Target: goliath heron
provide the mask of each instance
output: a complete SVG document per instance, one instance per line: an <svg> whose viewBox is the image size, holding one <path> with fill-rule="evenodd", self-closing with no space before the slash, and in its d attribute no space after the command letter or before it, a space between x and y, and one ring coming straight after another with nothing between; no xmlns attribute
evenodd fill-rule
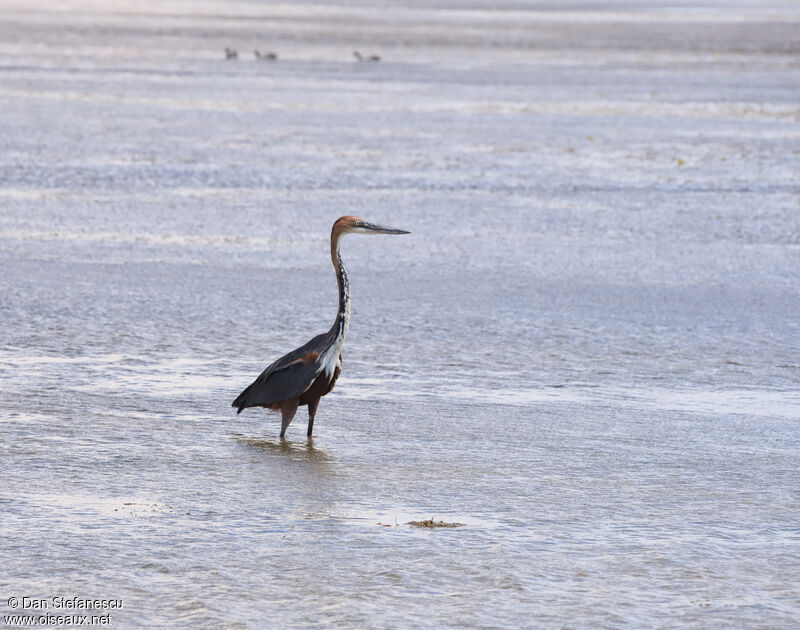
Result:
<svg viewBox="0 0 800 630"><path fill-rule="evenodd" d="M313 424L320 398L332 390L342 368L342 347L349 327L350 315L349 280L340 253L340 239L347 234L407 234L407 231L376 225L357 217L343 216L334 223L331 232L331 258L337 274L339 294L339 308L335 322L328 332L318 335L302 346L283 356L267 367L258 378L233 401L232 406L237 408L237 414L246 408L258 406L281 412L282 418L280 437L283 438L286 430L301 405L307 405L309 417L307 435L312 436Z"/></svg>

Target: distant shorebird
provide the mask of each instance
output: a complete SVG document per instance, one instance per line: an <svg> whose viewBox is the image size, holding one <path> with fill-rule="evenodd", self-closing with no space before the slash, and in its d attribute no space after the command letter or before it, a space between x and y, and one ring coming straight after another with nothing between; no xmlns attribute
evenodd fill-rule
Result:
<svg viewBox="0 0 800 630"><path fill-rule="evenodd" d="M282 418L280 437L284 437L285 432L300 405L307 405L309 417L307 435L311 437L315 414L321 397L332 390L342 368L342 347L349 327L350 317L350 298L348 277L340 253L340 239L347 234L407 234L407 231L376 225L357 217L343 216L334 223L331 234L331 258L336 271L339 293L339 307L335 323L329 331L315 337L301 347L280 358L267 367L258 378L239 395L232 403L239 413L245 408L257 406L281 412Z"/></svg>
<svg viewBox="0 0 800 630"><path fill-rule="evenodd" d="M238 59L238 54L237 50L229 48L230 47L225 47L224 52L225 50L225 58L228 60L233 60Z"/></svg>
<svg viewBox="0 0 800 630"><path fill-rule="evenodd" d="M366 56L362 55L359 51L354 51L353 54L357 61L362 62L377 62L381 61L380 56L376 55L372 55Z"/></svg>
<svg viewBox="0 0 800 630"><path fill-rule="evenodd" d="M272 61L277 60L278 56L276 52L270 51L263 53L262 54L258 49L254 50L254 55L257 60L267 60Z"/></svg>

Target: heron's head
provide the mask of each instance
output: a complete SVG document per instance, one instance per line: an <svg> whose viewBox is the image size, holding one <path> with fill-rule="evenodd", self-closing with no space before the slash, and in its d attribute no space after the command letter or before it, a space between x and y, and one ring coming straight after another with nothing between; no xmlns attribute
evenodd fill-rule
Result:
<svg viewBox="0 0 800 630"><path fill-rule="evenodd" d="M373 234L408 234L409 232L404 230L373 224L361 218L353 216L343 216L334 223L332 231L332 236L342 236L350 233Z"/></svg>

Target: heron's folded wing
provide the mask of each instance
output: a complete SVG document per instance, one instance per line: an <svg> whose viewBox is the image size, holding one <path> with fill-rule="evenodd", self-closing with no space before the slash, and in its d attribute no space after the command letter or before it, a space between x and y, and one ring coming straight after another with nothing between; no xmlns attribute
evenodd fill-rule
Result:
<svg viewBox="0 0 800 630"><path fill-rule="evenodd" d="M310 387L322 368L318 353L312 351L289 362L271 365L248 387L237 398L232 404L240 411L247 407L258 405L267 405L299 396Z"/></svg>

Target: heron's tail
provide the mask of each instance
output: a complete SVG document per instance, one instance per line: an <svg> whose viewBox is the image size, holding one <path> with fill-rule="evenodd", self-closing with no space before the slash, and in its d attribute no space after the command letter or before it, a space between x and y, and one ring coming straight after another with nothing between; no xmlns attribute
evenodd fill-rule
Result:
<svg viewBox="0 0 800 630"><path fill-rule="evenodd" d="M249 391L252 386L248 386L232 403L232 407L237 407L237 416L247 406L246 404Z"/></svg>
<svg viewBox="0 0 800 630"><path fill-rule="evenodd" d="M237 414L239 414L246 408L256 406L265 406L271 409L279 409L280 405L274 407L270 404L265 404L263 397L260 392L261 386L257 379L243 391L240 394L232 403L232 407L237 408Z"/></svg>

